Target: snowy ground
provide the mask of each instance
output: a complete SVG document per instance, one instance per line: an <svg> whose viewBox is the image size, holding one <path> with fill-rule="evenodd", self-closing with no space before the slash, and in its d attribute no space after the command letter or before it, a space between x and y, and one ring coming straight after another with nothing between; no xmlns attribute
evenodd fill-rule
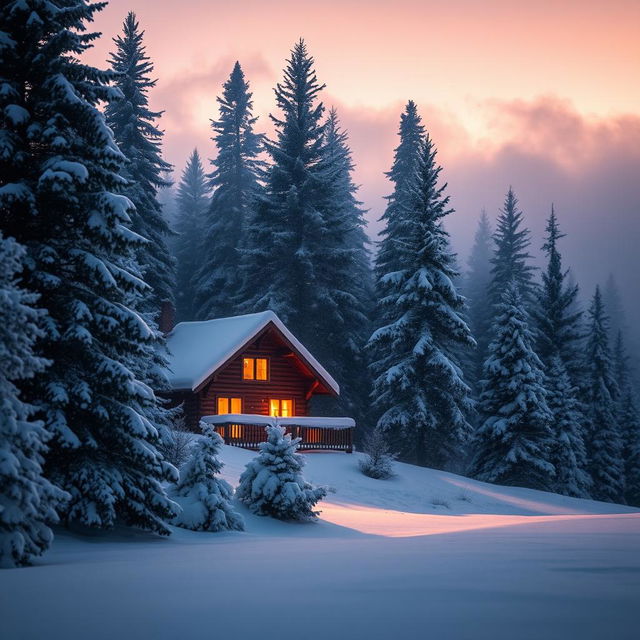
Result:
<svg viewBox="0 0 640 640"><path fill-rule="evenodd" d="M59 532L52 550L33 568L0 571L0 637L4 639L189 639L193 638L337 640L412 639L594 639L621 640L638 638L638 612L640 605L640 511L614 505L565 498L540 492L486 485L459 476L398 464L399 476L390 481L369 480L357 471L357 455L319 453L308 455L307 478L336 488L322 504L322 521L316 524L290 524L252 516L242 509L247 521L246 533L208 534L178 531L168 540L124 532L82 538ZM225 447L226 478L234 484L252 452Z"/></svg>

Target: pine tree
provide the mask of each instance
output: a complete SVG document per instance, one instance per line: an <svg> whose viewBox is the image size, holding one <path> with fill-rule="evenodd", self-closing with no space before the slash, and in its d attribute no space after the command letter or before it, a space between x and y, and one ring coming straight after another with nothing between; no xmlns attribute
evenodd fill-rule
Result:
<svg viewBox="0 0 640 640"><path fill-rule="evenodd" d="M482 374L483 363L486 359L488 346L490 339L490 331L492 311L488 296L488 290L491 278L492 237L490 223L486 213L483 209L480 217L473 244L468 262L469 268L464 284L463 291L468 301L468 309L467 314L470 328L476 342L476 346L470 354L467 369L469 373L467 377L477 391Z"/></svg>
<svg viewBox="0 0 640 640"><path fill-rule="evenodd" d="M621 333L625 338L628 330L624 306L617 282L613 274L610 273L605 284L602 296L605 313L609 319L609 344L614 345L617 339L618 334Z"/></svg>
<svg viewBox="0 0 640 640"><path fill-rule="evenodd" d="M616 418L622 442L622 457L624 464L625 490L625 498L628 504L636 505L640 503L640 416L629 361L622 331L618 330L615 343L613 362L615 379L619 391L616 404Z"/></svg>
<svg viewBox="0 0 640 640"><path fill-rule="evenodd" d="M140 31L135 13L129 12L123 24L123 34L115 38L116 51L111 54L111 67L117 75L115 83L122 93L122 97L109 102L105 110L107 123L113 132L115 140L127 160L121 174L127 179L127 184L119 190L129 198L136 208L131 213L131 229L147 240L135 253L145 281L151 287L144 296L142 310L153 315L159 313L161 300L173 300L175 265L168 248L167 240L171 232L163 214L158 198L158 190L171 184L163 175L171 170L171 165L162 159L161 152L162 131L157 128L156 121L163 113L151 111L148 102L148 93L157 83L149 77L154 69L143 44L144 31Z"/></svg>
<svg viewBox="0 0 640 640"><path fill-rule="evenodd" d="M636 398L631 389L627 389L622 399L620 417L624 435L624 448L623 452L625 464L624 470L625 474L625 499L627 504L640 507L640 412Z"/></svg>
<svg viewBox="0 0 640 640"><path fill-rule="evenodd" d="M237 61L229 78L224 84L222 96L217 98L219 105L219 119L212 121L217 154L213 162L214 169L210 177L213 194L203 231L200 269L196 272L194 308L196 317L201 320L232 315L237 311L237 298L241 284L239 268L240 262L240 245L260 191L259 177L262 171L262 162L257 158L261 150L262 136L253 131L257 118L252 115L252 95L240 65Z"/></svg>
<svg viewBox="0 0 640 640"><path fill-rule="evenodd" d="M204 231L209 201L209 185L197 149L194 150L188 160L179 184L176 198L177 210L174 228L178 235L173 244L177 264L176 287L176 313L179 321L190 321L195 319L195 303L196 288L194 280L203 263L207 243L203 243Z"/></svg>
<svg viewBox="0 0 640 640"><path fill-rule="evenodd" d="M549 364L554 356L559 356L570 377L573 384L577 384L582 367L580 359L580 348L582 333L580 326L582 314L577 308L578 285L567 283L568 272L563 270L561 254L558 249L558 241L565 236L560 231L553 205L546 229L547 234L545 243L542 248L547 257L547 266L542 275L542 285L538 291L538 304L533 313L537 329L537 352L543 362Z"/></svg>
<svg viewBox="0 0 640 640"><path fill-rule="evenodd" d="M180 472L180 479L171 494L183 511L174 520L175 525L196 531L244 530L244 520L231 504L233 489L224 479L217 477L224 465L218 458L223 440L210 424L200 423L204 436L192 446L191 456Z"/></svg>
<svg viewBox="0 0 640 640"><path fill-rule="evenodd" d="M324 106L317 98L324 86L318 82L313 66L314 60L308 53L305 42L300 40L293 48L284 73L284 81L275 88L277 104L282 113L281 117L270 116L276 128L276 140L265 140L265 148L271 160L266 177L266 190L247 229L247 243L242 252L243 289L240 298L242 311L273 310L310 349L318 339L318 322L326 311L319 301L318 274L329 259L323 242L327 232L323 211L328 176L323 161L325 127L323 121Z"/></svg>
<svg viewBox="0 0 640 640"><path fill-rule="evenodd" d="M420 161L421 150L425 135L425 131L415 103L410 99L401 115L399 130L400 141L394 152L394 158L391 170L385 174L393 184L393 193L387 197L388 203L381 220L384 224L375 261L375 284L377 304L377 323L382 324L390 321L394 314L393 303L398 292L398 285L401 273L405 267L403 261L405 236L410 233L410 226L406 221L414 205L417 174Z"/></svg>
<svg viewBox="0 0 640 640"><path fill-rule="evenodd" d="M341 129L336 110L331 109L326 124L323 161L328 177L326 184L326 204L322 211L326 226L325 249L327 256L318 272L318 294L323 316L316 321L321 338L315 337L312 344L313 351L339 381L341 389L340 398L324 403L324 410L345 412L355 417L357 423L363 422L368 406L367 399L371 389L365 359L364 346L371 332L369 316L371 312L373 294L364 213L355 195L357 190L351 175L354 168L346 132Z"/></svg>
<svg viewBox="0 0 640 640"><path fill-rule="evenodd" d="M528 264L531 257L528 251L530 243L530 230L523 226L523 213L518 207L518 201L511 186L505 198L505 203L497 219L496 230L493 237L495 244L495 253L492 259L491 282L489 289L491 300L494 305L500 304L502 294L510 283L514 282L528 310L533 299L533 277L534 267Z"/></svg>
<svg viewBox="0 0 640 640"><path fill-rule="evenodd" d="M33 354L33 343L43 333L39 327L41 316L33 307L37 297L19 288L16 283L17 274L21 271L25 251L11 239L3 237L0 232L0 568L24 565L47 550L54 536L48 525L58 521L56 507L66 496L42 476L43 455L49 437L41 422L33 419L33 408L23 402L15 384L17 380L28 378L43 370L47 363Z"/></svg>
<svg viewBox="0 0 640 640"><path fill-rule="evenodd" d="M550 460L556 469L556 475L553 487L556 492L570 496L584 498L589 497L591 481L587 471L587 463L586 448L583 435L583 418L576 390L572 385L568 374L561 358L556 355L550 359L546 380L548 406L553 417L552 425L553 441Z"/></svg>
<svg viewBox="0 0 640 640"><path fill-rule="evenodd" d="M404 458L422 465L442 468L459 456L471 430L466 416L471 409L470 390L464 381L456 355L461 346L474 347L474 342L461 315L464 303L453 282L457 275L454 256L449 247L448 235L443 227L443 219L453 211L449 207L449 197L444 195L446 184L439 185L440 166L436 163L436 150L428 135L422 147L415 188L413 210L407 210L404 215L408 228L404 233L402 262L405 268L397 274L398 294L393 304L395 315L390 323L379 327L371 337L370 346L377 357L372 366L375 377L373 398L375 407L382 413L377 426L388 434L389 440Z"/></svg>
<svg viewBox="0 0 640 640"><path fill-rule="evenodd" d="M589 421L588 451L590 462L590 473L593 480L592 498L610 502L623 502L624 480L623 445L616 418L616 400L618 396L618 389L614 376L608 340L608 323L599 287L597 287L589 311L590 326L586 348L585 375L586 416Z"/></svg>
<svg viewBox="0 0 640 640"><path fill-rule="evenodd" d="M312 509L327 493L325 487L314 487L304 479L302 472L305 462L304 457L296 453L300 439L292 439L290 434L285 434L285 428L276 425L267 427L267 441L260 444L260 453L246 465L245 471L242 473L236 495L252 512L262 516L270 516L283 520L311 521L316 519L320 512Z"/></svg>
<svg viewBox="0 0 640 640"><path fill-rule="evenodd" d="M133 255L143 242L127 228L132 210L129 199L115 193L124 186L120 173L124 160L97 105L113 101L118 91L106 85L114 77L77 60L98 35L86 32L86 25L104 5L70 0L63 7L44 0L21 0L0 7L0 30L6 34L0 45L0 65L4 74L0 96L1 139L0 156L0 229L17 239L28 251L20 284L40 296L37 303L46 311L42 334L36 341L35 352L52 363L44 373L37 371L32 379L17 382L24 400L35 407L51 438L45 468L48 478L71 495L62 514L66 522L79 521L89 526L108 527L119 521L164 534L169 533L165 521L173 517L175 505L167 498L161 482L174 479L176 469L164 462L154 446L160 437L148 418L158 408L153 392L127 367L132 361L144 359L156 337L139 315L128 308L126 302L143 295L145 286L136 270Z"/></svg>
<svg viewBox="0 0 640 640"><path fill-rule="evenodd" d="M549 461L553 438L551 428L553 417L548 406L542 364L534 350L534 340L528 324L527 314L516 283L508 283L497 309L493 330L494 338L489 347L489 356L485 363L479 407L483 421L474 438L474 457L471 467L471 474L482 481L547 490L552 490L555 472L553 464Z"/></svg>

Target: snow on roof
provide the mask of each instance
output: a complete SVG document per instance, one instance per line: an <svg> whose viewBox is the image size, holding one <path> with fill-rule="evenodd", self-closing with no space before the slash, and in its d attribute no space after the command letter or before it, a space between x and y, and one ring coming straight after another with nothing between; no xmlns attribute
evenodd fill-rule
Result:
<svg viewBox="0 0 640 640"><path fill-rule="evenodd" d="M170 353L168 378L172 389L177 390L189 389L194 390L267 325L272 322L292 345L297 352L335 393L339 393L339 385L310 353L286 327L272 310L258 313L196 322L183 322L176 325L167 338L167 345Z"/></svg>

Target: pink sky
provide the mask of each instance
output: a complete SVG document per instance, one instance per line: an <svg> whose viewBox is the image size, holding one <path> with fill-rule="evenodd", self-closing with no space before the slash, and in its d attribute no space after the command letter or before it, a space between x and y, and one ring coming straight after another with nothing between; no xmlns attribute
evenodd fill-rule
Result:
<svg viewBox="0 0 640 640"><path fill-rule="evenodd" d="M414 98L437 145L456 212L447 225L464 262L481 207L494 216L510 183L519 196L538 250L548 209L553 201L568 237L564 241L566 262L572 266L587 295L613 271L626 294L630 321L640 323L640 303L636 302L640 238L640 41L640 2L619 0L578 2L573 0L532 2L460 0L448 2L409 0L237 1L184 0L180 3L158 0L112 0L95 22L104 35L87 57L91 62L103 66L128 9L135 11L146 33L147 50L155 62L158 85L151 97L153 108L164 109L165 155L180 171L190 150L197 145L204 156L214 155L209 136L209 118L216 116L215 96L238 58L253 88L259 129L269 131L266 116L274 107L273 90L293 41L304 36L315 59L319 79L328 85L323 97L326 106L335 104L350 135L362 198L369 209L370 233L375 235L389 185L383 175L391 163L399 114L407 99Z"/></svg>

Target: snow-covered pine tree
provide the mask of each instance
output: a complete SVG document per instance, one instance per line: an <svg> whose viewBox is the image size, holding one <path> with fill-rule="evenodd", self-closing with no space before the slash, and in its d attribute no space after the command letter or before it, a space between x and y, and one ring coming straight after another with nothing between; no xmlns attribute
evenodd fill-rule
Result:
<svg viewBox="0 0 640 640"><path fill-rule="evenodd" d="M640 412L637 399L631 388L628 388L622 398L621 409L619 414L624 435L624 448L623 452L625 465L625 499L627 504L640 507Z"/></svg>
<svg viewBox="0 0 640 640"><path fill-rule="evenodd" d="M607 278L602 293L602 299L605 313L609 320L609 345L615 345L619 333L622 333L623 339L627 337L628 328L624 306L618 285L614 274L610 273Z"/></svg>
<svg viewBox="0 0 640 640"><path fill-rule="evenodd" d="M240 478L240 483L236 491L236 497L254 513L284 520L311 521L316 519L320 512L314 510L315 505L328 493L324 487L315 487L304 479L302 472L305 462L304 456L296 453L300 439L292 439L290 434L285 434L285 428L277 425L266 427L267 441L260 444L260 453L248 463Z"/></svg>
<svg viewBox="0 0 640 640"><path fill-rule="evenodd" d="M371 331L369 318L373 299L371 272L363 209L356 197L357 188L352 179L353 163L346 132L341 129L336 109L331 109L326 124L323 162L327 171L326 202L323 211L326 227L325 250L330 260L325 258L317 274L318 299L322 309L321 317L316 322L322 338L313 340L312 349L340 383L341 391L340 398L314 404L317 409L328 411L335 415L336 410L354 416L358 425L363 421L369 405L368 398L371 386L365 359L364 347Z"/></svg>
<svg viewBox="0 0 640 640"><path fill-rule="evenodd" d="M43 333L39 327L42 317L33 307L37 297L22 290L16 283L17 274L21 271L25 252L16 242L0 235L0 568L25 565L48 549L53 537L48 525L58 521L56 509L66 495L42 476L43 454L49 437L41 422L33 419L34 408L23 402L15 384L17 380L31 377L45 368L47 362L33 355L33 343Z"/></svg>
<svg viewBox="0 0 640 640"><path fill-rule="evenodd" d="M265 140L264 144L271 161L267 171L265 191L247 228L246 244L242 250L243 287L239 299L241 309L248 312L272 309L311 350L322 336L317 323L324 321L325 308L320 305L318 281L320 271L331 258L327 253L324 241L327 231L323 214L326 203L327 170L323 162L325 126L323 120L324 107L317 97L324 86L317 81L313 58L309 55L305 42L301 39L293 48L285 69L282 83L277 84L275 91L277 104L282 113L281 117L270 116L276 128L276 140Z"/></svg>
<svg viewBox="0 0 640 640"><path fill-rule="evenodd" d="M207 213L210 202L209 194L210 188L197 149L194 149L188 160L179 183L176 198L177 209L174 227L177 235L172 244L177 266L175 301L178 321L190 321L195 319L195 308L194 303L196 291L195 276L202 266L204 255L203 237Z"/></svg>
<svg viewBox="0 0 640 640"><path fill-rule="evenodd" d="M585 414L589 423L589 432L587 440L587 449L589 457L589 470L593 481L592 498L610 502L622 502L624 498L624 475L623 444L616 418L616 400L618 396L618 387L615 380L608 339L608 323L599 287L597 287L589 310L589 328L586 347L586 357L584 365L585 387Z"/></svg>
<svg viewBox="0 0 640 640"><path fill-rule="evenodd" d="M217 152L210 177L213 191L209 209L205 216L199 255L201 262L194 278L195 293L194 304L195 317L202 320L232 315L237 312L238 295L241 284L239 269L240 261L240 246L245 228L252 215L260 189L260 178L263 164L258 158L262 143L262 136L253 131L257 118L252 115L252 95L240 65L237 61L229 78L224 84L222 95L217 98L219 105L219 119L211 121Z"/></svg>
<svg viewBox="0 0 640 640"><path fill-rule="evenodd" d="M136 251L136 257L145 281L151 287L145 293L138 309L157 316L162 300L172 300L175 283L175 263L170 253L167 242L171 232L158 199L158 190L171 184L164 176L171 170L171 165L162 159L161 152L162 131L155 125L162 112L154 112L149 108L148 93L157 82L149 77L153 70L153 65L146 53L143 43L144 32L140 30L135 13L129 12L123 24L123 34L115 38L116 51L111 54L111 67L116 74L115 85L122 91L122 96L109 102L105 110L107 123L113 132L115 140L127 160L121 174L129 181L119 191L128 197L136 208L130 213L132 230L147 240Z"/></svg>
<svg viewBox="0 0 640 640"><path fill-rule="evenodd" d="M553 440L550 459L556 470L553 486L555 492L570 496L584 498L589 497L591 482L588 472L586 449L583 430L584 421L576 389L572 385L569 375L560 356L556 355L550 358L546 374L547 402L553 418L552 424Z"/></svg>
<svg viewBox="0 0 640 640"><path fill-rule="evenodd" d="M203 422L200 425L204 435L191 448L190 458L180 470L180 479L171 493L172 498L179 504L182 510L174 520L174 525L196 531L244 530L244 519L232 506L233 488L224 479L217 477L224 465L219 459L220 449L223 444L221 436L211 426Z"/></svg>
<svg viewBox="0 0 640 640"><path fill-rule="evenodd" d="M492 331L494 337L489 347L489 355L485 363L479 407L482 423L474 437L474 456L471 466L471 474L480 480L493 483L549 490L553 488L555 469L550 460L553 443L552 423L553 417L547 404L547 391L544 385L543 365L534 351L534 339L528 325L528 317L516 282L507 284L500 303L496 308L496 315Z"/></svg>
<svg viewBox="0 0 640 640"><path fill-rule="evenodd" d="M68 0L62 5L44 0L23 0L0 5L0 66L3 75L0 93L0 229L17 239L28 251L20 284L39 295L38 305L46 310L42 335L36 341L35 352L51 362L45 372L17 384L25 401L35 406L51 437L45 469L48 478L72 495L61 514L66 522L77 521L90 526L108 527L119 521L164 534L170 533L165 523L174 516L174 504L168 499L161 483L175 479L177 471L156 452L157 431L148 419L158 407L153 392L135 376L127 364L145 357L156 338L145 322L126 306L128 301L142 295L146 286L134 271L133 252L141 247L140 238L129 230L131 201L116 193L124 186L120 173L124 160L97 104L112 101L119 92L106 84L114 77L77 60L98 36L86 31L86 24L104 4Z"/></svg>
<svg viewBox="0 0 640 640"><path fill-rule="evenodd" d="M624 341L623 331L619 329L616 337L613 360L615 380L619 391L616 404L616 419L622 441L622 456L624 463L625 489L625 498L628 504L640 505L640 413L638 409L637 396L634 389L629 360Z"/></svg>
<svg viewBox="0 0 640 640"><path fill-rule="evenodd" d="M464 347L474 347L474 341L466 324L461 316L465 302L453 283L458 274L442 219L452 212L445 192L446 184L439 185L440 166L436 163L436 150L428 135L422 146L415 184L413 207L406 209L403 215L407 228L403 230L403 252L400 256L404 269L397 273L398 292L393 303L395 313L392 321L378 328L369 341L376 358L372 366L375 375L373 401L381 416L376 426L387 433L390 443L406 459L418 464L442 468L459 458L471 431L467 416L471 409L470 390L464 381L456 354Z"/></svg>
<svg viewBox="0 0 640 640"><path fill-rule="evenodd" d="M464 281L463 292L468 301L467 314L470 329L477 345L469 354L467 358L467 379L477 393L479 382L482 377L482 368L487 355L487 350L490 339L490 331L492 312L491 305L488 298L488 290L491 278L492 236L490 223L486 211L482 210L468 262L468 271Z"/></svg>
<svg viewBox="0 0 640 640"><path fill-rule="evenodd" d="M381 326L390 322L395 317L394 302L398 292L398 285L401 280L401 274L405 267L403 260L404 239L410 228L405 221L413 207L415 198L415 190L422 145L425 135L425 130L415 103L410 99L401 115L398 135L400 140L394 152L394 158L391 170L385 174L393 184L393 192L387 199L387 205L381 220L384 224L375 260L376 323Z"/></svg>
<svg viewBox="0 0 640 640"><path fill-rule="evenodd" d="M582 332L581 323L582 314L577 308L578 286L567 282L568 274L562 267L562 258L558 248L558 241L565 236L560 231L556 214L553 205L547 222L545 243L542 248L547 257L547 265L542 275L542 284L537 293L538 303L532 311L537 330L537 352L542 361L550 367L552 358L559 356L565 369L569 373L572 385L577 385L582 370L581 353Z"/></svg>
<svg viewBox="0 0 640 640"><path fill-rule="evenodd" d="M530 243L530 230L523 226L523 213L518 207L518 201L511 186L507 193L503 207L498 216L494 234L495 252L492 259L491 280L489 290L492 304L496 305L500 304L502 295L509 284L514 282L528 312L534 297L533 273L536 269L529 264L531 257L528 251Z"/></svg>

